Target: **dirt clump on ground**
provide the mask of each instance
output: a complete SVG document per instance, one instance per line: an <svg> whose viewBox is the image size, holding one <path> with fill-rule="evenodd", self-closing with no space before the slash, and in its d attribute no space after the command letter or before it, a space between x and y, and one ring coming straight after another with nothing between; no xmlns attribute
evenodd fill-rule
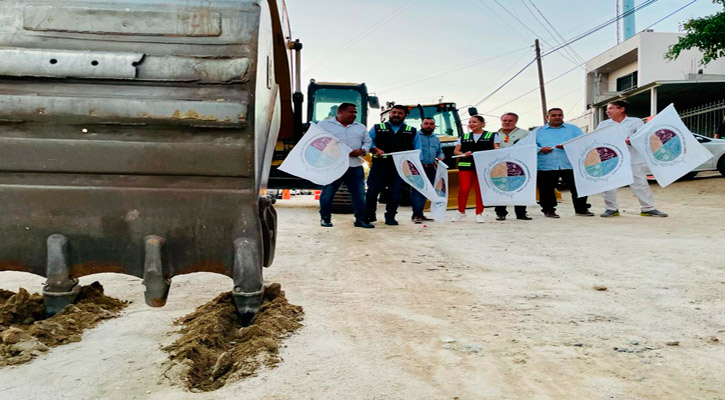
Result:
<svg viewBox="0 0 725 400"><path fill-rule="evenodd" d="M260 367L273 367L281 361L278 355L281 341L300 328L304 313L302 307L293 305L288 302L279 284L273 283L265 288L264 301L259 312L248 327L242 326L238 317L231 292L221 294L211 301L199 307L192 313L177 320L176 324L181 326L180 332L182 336L163 349L169 353L169 360L162 378L183 386L193 392L213 391L222 387L228 382L236 381L255 374Z"/></svg>
<svg viewBox="0 0 725 400"><path fill-rule="evenodd" d="M90 285L82 287L75 303L68 305L59 313L51 317L46 316L42 294L30 294L25 288L20 288L17 293L0 289L0 366L15 365L27 362L53 347L80 341L82 333L103 321L117 316L128 303L105 295L101 283L95 282Z"/></svg>

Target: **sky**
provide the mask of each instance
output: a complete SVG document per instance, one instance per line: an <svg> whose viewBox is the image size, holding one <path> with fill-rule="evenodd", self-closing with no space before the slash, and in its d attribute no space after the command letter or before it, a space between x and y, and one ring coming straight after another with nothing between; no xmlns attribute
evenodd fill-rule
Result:
<svg viewBox="0 0 725 400"><path fill-rule="evenodd" d="M614 18L617 0L286 0L294 38L299 38L304 46L302 56L303 88L311 78L320 81L366 83L369 91L378 95L382 104L390 100L400 104L434 103L440 101L455 102L460 109L479 103L534 58L533 40L540 38L543 53L572 38ZM560 50L543 58L544 81L548 81L570 70L574 70L546 85L547 106L563 108L567 121L585 112L585 73L581 61L587 61L617 44L616 22L568 46L569 51ZM538 89L523 95L538 87L537 68L533 64L498 92L476 106L479 112L487 116L487 129L499 129L498 116L509 110L520 115L519 127L528 128L543 123ZM709 0L698 0L658 23L663 18L693 0L659 0L635 13L636 32L648 28L658 32L678 32L682 23L690 18L710 15L722 10L722 6L714 4ZM379 110L371 110L369 121L379 121ZM635 0L636 7L647 0Z"/></svg>

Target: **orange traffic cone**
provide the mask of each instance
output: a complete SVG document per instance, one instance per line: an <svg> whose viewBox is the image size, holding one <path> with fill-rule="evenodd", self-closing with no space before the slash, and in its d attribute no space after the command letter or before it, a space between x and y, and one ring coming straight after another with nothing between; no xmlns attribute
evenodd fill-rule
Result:
<svg viewBox="0 0 725 400"><path fill-rule="evenodd" d="M289 200L291 199L290 190L288 189L283 189L282 200Z"/></svg>
<svg viewBox="0 0 725 400"><path fill-rule="evenodd" d="M314 192L315 198L314 196L314 200L319 200L321 195L321 190L315 190Z"/></svg>

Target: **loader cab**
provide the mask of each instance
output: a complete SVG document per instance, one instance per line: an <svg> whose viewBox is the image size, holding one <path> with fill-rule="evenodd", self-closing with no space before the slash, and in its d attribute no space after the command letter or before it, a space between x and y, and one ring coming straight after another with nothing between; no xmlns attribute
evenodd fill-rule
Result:
<svg viewBox="0 0 725 400"><path fill-rule="evenodd" d="M455 168L455 162L452 156L458 138L463 132L462 126L459 114L455 103L444 103L421 105L407 105L409 113L405 120L406 124L414 127L419 130L424 118L433 118L436 123L436 129L434 134L439 137L446 158L446 162L450 168ZM381 114L381 122L387 121L387 117L394 103L388 103L385 110Z"/></svg>
<svg viewBox="0 0 725 400"><path fill-rule="evenodd" d="M307 104L307 121L316 123L326 119L335 118L337 114L337 108L341 103L346 102L356 104L358 109L357 122L367 125L368 115L368 108L379 108L379 102L377 97L369 95L365 84L343 83L335 83L317 82L312 79L308 87Z"/></svg>
<svg viewBox="0 0 725 400"><path fill-rule="evenodd" d="M311 79L307 93L307 123L302 124L302 115L299 116L299 125L295 126L295 134L288 138L282 137L278 138L274 153L267 188L272 189L307 189L316 188L320 186L300 178L291 175L277 169L308 128L310 122L319 122L323 120L336 117L338 106L345 101L357 105L358 111L356 122L367 125L369 108L380 108L378 97L369 95L366 84L347 83L317 82Z"/></svg>

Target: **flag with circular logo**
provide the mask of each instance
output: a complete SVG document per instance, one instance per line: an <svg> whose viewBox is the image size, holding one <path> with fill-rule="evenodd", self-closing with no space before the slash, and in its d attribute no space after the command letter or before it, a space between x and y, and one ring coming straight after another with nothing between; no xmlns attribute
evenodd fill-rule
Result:
<svg viewBox="0 0 725 400"><path fill-rule="evenodd" d="M439 201L440 199L433 186L432 182L427 178L420 159L420 150L401 151L387 154L393 157L393 161L399 174L403 181L419 192L432 202Z"/></svg>
<svg viewBox="0 0 725 400"><path fill-rule="evenodd" d="M320 185L326 185L331 183L343 176L349 167L349 154L352 150L338 139L324 130L312 122L309 129L288 155L278 169Z"/></svg>
<svg viewBox="0 0 725 400"><path fill-rule="evenodd" d="M526 145L522 146L514 146L501 149L476 152L473 155L483 202L488 206L529 205L536 205L536 175L537 167L536 146Z"/></svg>
<svg viewBox="0 0 725 400"><path fill-rule="evenodd" d="M699 143L680 118L672 103L630 137L632 145L645 159L649 168L661 186L665 187L691 171L713 157L712 153Z"/></svg>
<svg viewBox="0 0 725 400"><path fill-rule="evenodd" d="M623 131L624 127L619 124L611 124L595 130L588 134L579 136L562 144L566 154L573 167L576 189L579 197L587 196L628 185L633 182L631 166L631 156L625 142L626 135Z"/></svg>
<svg viewBox="0 0 725 400"><path fill-rule="evenodd" d="M438 161L436 169L436 174L433 183L434 192L438 195L439 200L435 201L431 201L430 212L431 217L438 222L445 222L445 213L447 209L448 201L448 193L449 189L448 180L448 167L443 161Z"/></svg>

